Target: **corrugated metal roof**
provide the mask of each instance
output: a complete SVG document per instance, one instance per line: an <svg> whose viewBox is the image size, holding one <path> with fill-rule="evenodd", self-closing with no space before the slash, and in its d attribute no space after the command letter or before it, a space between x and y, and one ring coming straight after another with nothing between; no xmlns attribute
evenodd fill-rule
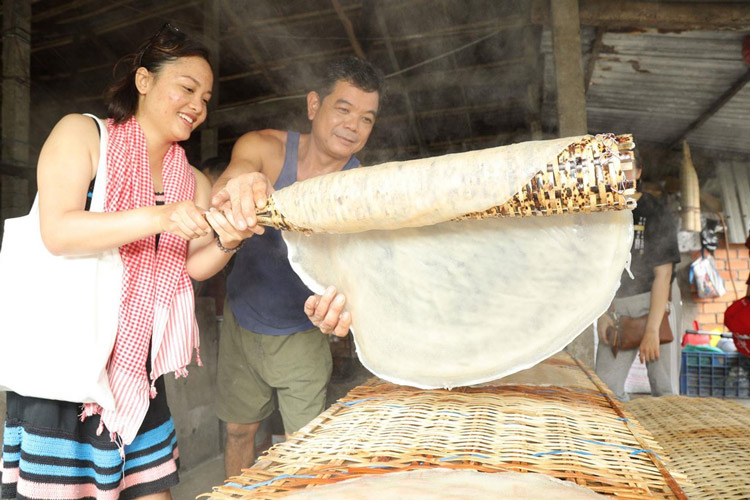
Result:
<svg viewBox="0 0 750 500"><path fill-rule="evenodd" d="M736 32L698 32L664 33L653 31L643 31L632 33L607 32L603 35L601 50L596 60L587 96L588 131L593 132L633 133L639 143L654 143L665 146L670 144L707 110L749 70L742 60L741 45L745 34ZM688 141L693 148L750 154L750 90L747 86L723 106L717 113L688 135ZM582 47L585 54L590 52L591 29L582 30ZM556 122L554 102L545 107L545 123ZM551 59L551 46L549 34L545 34L543 49L547 60ZM545 86L555 85L552 72L552 78L545 78ZM553 96L555 92L546 92L545 96Z"/></svg>

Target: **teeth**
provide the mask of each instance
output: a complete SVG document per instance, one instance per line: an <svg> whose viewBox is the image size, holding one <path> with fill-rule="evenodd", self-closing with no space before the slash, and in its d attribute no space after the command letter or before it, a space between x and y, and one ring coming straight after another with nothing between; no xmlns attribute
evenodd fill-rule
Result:
<svg viewBox="0 0 750 500"><path fill-rule="evenodd" d="M178 113L178 115L192 125L194 122L195 121L188 116L182 113Z"/></svg>

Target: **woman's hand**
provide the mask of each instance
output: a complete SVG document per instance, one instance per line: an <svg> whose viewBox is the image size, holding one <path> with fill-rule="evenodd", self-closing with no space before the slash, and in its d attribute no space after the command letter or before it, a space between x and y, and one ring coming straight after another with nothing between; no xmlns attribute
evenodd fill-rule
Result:
<svg viewBox="0 0 750 500"><path fill-rule="evenodd" d="M651 330L647 329L639 347L639 358L642 363L646 363L660 359L659 358L659 346L660 348L659 334L657 330Z"/></svg>
<svg viewBox="0 0 750 500"><path fill-rule="evenodd" d="M206 219L212 228L216 233L222 246L228 249L235 249L245 239L251 237L256 233L249 229L242 231L238 230L233 223L232 211L225 214L213 207L209 211L205 212Z"/></svg>
<svg viewBox="0 0 750 500"><path fill-rule="evenodd" d="M343 311L346 301L344 294L337 294L335 287L329 286L323 295L313 295L308 298L304 306L305 313L313 324L326 334L332 334L342 338L347 335L352 322L350 312Z"/></svg>
<svg viewBox="0 0 750 500"><path fill-rule="evenodd" d="M607 333L609 328L614 328L615 324L613 319L609 312L605 312L598 320L597 327L597 331L600 342L606 345L610 345L609 338Z"/></svg>
<svg viewBox="0 0 750 500"><path fill-rule="evenodd" d="M192 240L209 234L210 227L203 215L205 211L196 206L194 202L190 200L169 204L159 207L159 225L162 232L173 234L185 240Z"/></svg>

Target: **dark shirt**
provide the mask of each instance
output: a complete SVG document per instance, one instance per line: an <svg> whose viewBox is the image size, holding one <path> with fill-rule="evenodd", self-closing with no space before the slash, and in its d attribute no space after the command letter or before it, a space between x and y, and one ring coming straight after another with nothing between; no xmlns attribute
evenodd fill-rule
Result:
<svg viewBox="0 0 750 500"><path fill-rule="evenodd" d="M304 301L312 294L293 270L287 257L288 251L280 230L265 228L265 234L248 239L242 249L235 255L233 268L227 279L227 293L231 310L237 321L244 328L259 334L274 335L288 335L314 327L304 312ZM287 140L284 163L279 177L274 186L275 191L288 186L297 180L299 133L290 130L287 134ZM347 170L358 167L359 161L352 156L343 170Z"/></svg>
<svg viewBox="0 0 750 500"><path fill-rule="evenodd" d="M637 208L633 212L634 238L631 250L631 271L635 279L631 279L625 270L621 278L621 284L616 294L618 298L627 297L651 291L654 279L653 269L658 266L669 263L679 263L680 257L675 225L672 217L668 210L653 196L644 192L637 204Z"/></svg>

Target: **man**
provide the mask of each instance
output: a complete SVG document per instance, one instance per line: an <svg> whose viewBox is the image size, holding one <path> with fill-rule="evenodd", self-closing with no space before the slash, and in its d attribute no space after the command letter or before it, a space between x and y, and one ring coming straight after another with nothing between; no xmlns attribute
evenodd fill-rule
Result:
<svg viewBox="0 0 750 500"><path fill-rule="evenodd" d="M665 313L669 298L674 264L681 262L675 226L669 211L652 194L641 192L640 187L633 197L637 200L637 207L633 212L634 236L631 252L631 270L635 279L631 279L625 270L621 278L621 284L613 302L613 309L618 316L639 317L648 316L643 338L638 348L619 352L616 357L612 351L606 331L615 325L615 319L609 311L599 318L597 328L600 341L596 356L596 372L609 387L620 401L630 401L625 389L625 382L636 355L646 364L652 396L669 395L673 393L669 373L669 344L659 344L659 328ZM640 158L636 155L635 168L636 179L640 180L642 172Z"/></svg>
<svg viewBox="0 0 750 500"><path fill-rule="evenodd" d="M286 434L296 431L324 410L326 391L332 368L331 355L325 332L345 337L351 323L349 313L344 311L345 297L330 286L322 296L312 295L293 271L287 259L287 250L279 231L257 226L254 208L265 206L267 196L272 191L315 176L357 167L360 162L353 156L365 146L376 120L384 79L372 65L357 58L349 58L329 65L322 87L307 94L307 112L312 125L310 134L272 130L250 132L241 137L234 146L230 165L214 186L212 203L231 215L237 228L249 234L263 235L248 240L237 256L227 284L228 307L225 307L219 355L217 413L227 424L225 470L228 478L254 463L254 438L261 421L272 413L276 394Z"/></svg>

